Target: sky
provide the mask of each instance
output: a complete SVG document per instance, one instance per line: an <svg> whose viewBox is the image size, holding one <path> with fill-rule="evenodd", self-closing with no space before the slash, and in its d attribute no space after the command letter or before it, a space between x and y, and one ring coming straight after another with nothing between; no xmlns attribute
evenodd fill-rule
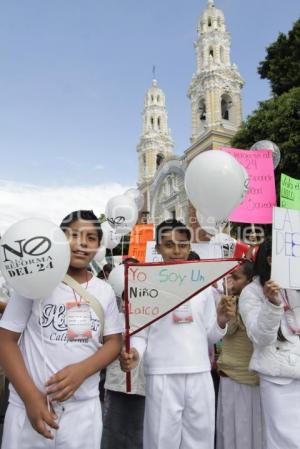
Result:
<svg viewBox="0 0 300 449"><path fill-rule="evenodd" d="M73 209L93 208L97 214L103 212L108 199L135 185L137 178L137 156L136 149L141 133L141 116L145 94L152 81L152 66L156 65L156 76L159 86L165 91L169 120L176 154L182 154L188 146L191 133L191 113L187 90L195 69L195 57L193 43L196 39L197 20L208 4L205 0L3 0L0 4L0 197L0 232L19 219L29 216L44 216L57 221ZM264 59L266 47L277 39L279 32L287 33L300 15L299 0L216 0L214 5L224 11L227 29L232 37L231 62L236 64L245 82L242 94L244 118L258 106L258 102L271 96L268 82L259 78L256 66Z"/></svg>

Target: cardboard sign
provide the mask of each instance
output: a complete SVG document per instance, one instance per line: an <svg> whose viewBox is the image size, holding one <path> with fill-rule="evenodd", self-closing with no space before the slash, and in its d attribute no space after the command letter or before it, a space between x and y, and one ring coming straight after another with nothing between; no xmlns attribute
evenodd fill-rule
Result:
<svg viewBox="0 0 300 449"><path fill-rule="evenodd" d="M205 259L222 258L222 250L220 245L215 245L208 242L201 243L191 243L191 250L195 251L199 255L201 259ZM151 263L158 262L162 262L162 258L160 254L158 254L155 248L155 241L149 241L147 242L145 262Z"/></svg>
<svg viewBox="0 0 300 449"><path fill-rule="evenodd" d="M147 242L150 240L152 241L154 237L154 224L140 224L135 226L131 232L130 239L130 244L129 248L128 257L134 257L140 262L145 262Z"/></svg>
<svg viewBox="0 0 300 449"><path fill-rule="evenodd" d="M272 210L276 203L276 197L273 162L271 150L260 150L258 151L242 150L234 148L224 148L222 150L230 154L236 158L240 164L244 166L248 173L249 177L249 183L248 192L243 201L229 216L229 220L234 222L251 223L263 224L272 223Z"/></svg>
<svg viewBox="0 0 300 449"><path fill-rule="evenodd" d="M296 210L300 210L300 180L290 177L284 174L281 174L280 195L280 206L284 208L292 209Z"/></svg>
<svg viewBox="0 0 300 449"><path fill-rule="evenodd" d="M277 283L278 283L281 288L292 289L300 289L300 211L281 208L274 208L273 213L273 226L272 249L272 268L271 279Z"/></svg>
<svg viewBox="0 0 300 449"><path fill-rule="evenodd" d="M221 259L217 260L211 260L166 264L164 263L127 265L125 268L125 283L126 325L127 333L133 334L152 323L176 308L216 281L235 269L240 263L240 259Z"/></svg>

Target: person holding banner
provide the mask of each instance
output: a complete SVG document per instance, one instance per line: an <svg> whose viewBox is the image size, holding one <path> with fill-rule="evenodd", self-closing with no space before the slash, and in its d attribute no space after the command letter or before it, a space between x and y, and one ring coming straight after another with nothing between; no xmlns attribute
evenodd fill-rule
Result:
<svg viewBox="0 0 300 449"><path fill-rule="evenodd" d="M210 371L211 367L208 352L208 344L218 342L226 333L227 323L234 314L234 306L225 300L219 302L217 314L212 293L209 287L175 310L132 337L131 342L132 347L129 353L123 351L120 358L122 369L128 372L136 366L143 357L146 382L146 396L143 445L143 449L213 449L214 445L215 404L213 383ZM156 230L156 249L165 262L174 262L187 261L190 250L191 232L185 225L175 220L167 220L159 225Z"/></svg>
<svg viewBox="0 0 300 449"><path fill-rule="evenodd" d="M93 276L88 267L99 247L102 235L100 223L92 211L77 211L70 214L62 221L61 226L70 242L71 256L68 274L63 282L56 287L52 294L41 301L33 300L14 294L8 303L0 324L0 362L11 382L9 404L5 419L2 449L39 449L81 449L85 447L92 449L100 449L102 422L98 388L99 380L99 372L116 358L121 348L121 327L114 293L109 285Z"/></svg>
<svg viewBox="0 0 300 449"><path fill-rule="evenodd" d="M248 334L254 345L254 350L249 369L258 373L260 378L260 389L266 441L263 449L300 449L300 317L298 313L300 304L300 291L294 290L283 290L270 279L271 272L272 244L271 238L267 238L261 245L258 251L254 267L254 280L242 291L239 302L240 312Z"/></svg>
<svg viewBox="0 0 300 449"><path fill-rule="evenodd" d="M221 352L217 362L218 372L220 376L220 382L218 398L217 417L217 449L263 449L262 424L259 384L258 375L248 370L249 364L253 351L253 346L247 335L246 330L239 313L239 296L244 288L252 281L253 269L253 263L248 261L231 274L232 286L230 299L236 303L236 315L229 321L227 332L223 339Z"/></svg>
<svg viewBox="0 0 300 449"><path fill-rule="evenodd" d="M143 424L145 404L145 385L144 372L142 363L131 372L131 391L127 394L126 387L126 379L124 373L120 367L119 361L117 359L106 368L106 378L104 386L105 390L105 402L103 424L103 432L101 444L101 449L143 449ZM125 325L125 315L124 292L122 292L120 320ZM122 263L125 265L129 263L139 263L138 259L131 257L127 257Z"/></svg>

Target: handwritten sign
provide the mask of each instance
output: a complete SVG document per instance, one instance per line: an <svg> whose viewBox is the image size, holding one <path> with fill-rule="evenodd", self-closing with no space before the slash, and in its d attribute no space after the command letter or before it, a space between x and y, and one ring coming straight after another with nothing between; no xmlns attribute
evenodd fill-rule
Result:
<svg viewBox="0 0 300 449"><path fill-rule="evenodd" d="M248 150L242 150L234 148L224 148L222 150L234 156L240 164L244 166L249 176L249 183L248 192L243 201L231 214L229 218L232 222L252 223L263 224L272 223L272 209L276 204L276 197L273 162L271 150L252 151Z"/></svg>
<svg viewBox="0 0 300 449"><path fill-rule="evenodd" d="M201 259L205 259L222 258L222 250L220 245L211 244L210 242L205 242L201 243L191 243L191 249L197 253ZM160 254L157 253L155 246L155 241L148 241L147 244L145 262L162 262L162 258Z"/></svg>
<svg viewBox="0 0 300 449"><path fill-rule="evenodd" d="M239 263L238 259L209 260L203 261L166 264L165 263L149 264L127 265L125 268L125 291L126 313L127 328L131 335L157 320L180 305L217 280L223 277L237 267Z"/></svg>
<svg viewBox="0 0 300 449"><path fill-rule="evenodd" d="M300 180L290 177L284 174L281 174L280 195L280 206L284 208L300 210Z"/></svg>
<svg viewBox="0 0 300 449"><path fill-rule="evenodd" d="M300 289L300 211L281 208L274 208L273 213L273 227L272 250L272 270L271 279L278 283L281 288Z"/></svg>
<svg viewBox="0 0 300 449"><path fill-rule="evenodd" d="M129 248L128 257L132 257L136 258L140 262L144 262L145 260L147 243L149 240L153 241L154 231L154 224L139 224L135 225L130 235L130 244Z"/></svg>

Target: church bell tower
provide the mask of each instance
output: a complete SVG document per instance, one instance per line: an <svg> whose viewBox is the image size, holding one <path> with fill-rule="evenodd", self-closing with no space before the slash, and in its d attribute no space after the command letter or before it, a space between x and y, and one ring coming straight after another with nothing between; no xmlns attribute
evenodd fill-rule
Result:
<svg viewBox="0 0 300 449"><path fill-rule="evenodd" d="M151 207L150 200L150 190L152 182L157 170L164 159L168 159L173 153L173 147L174 145L170 130L168 127L168 116L167 112L165 94L158 86L157 80L153 79L152 84L145 95L144 108L142 116L142 134L137 148L139 164L139 172L138 185L139 189L144 195L145 200L144 213L149 212Z"/></svg>
<svg viewBox="0 0 300 449"><path fill-rule="evenodd" d="M207 7L199 19L197 29L197 39L194 44L196 55L196 71L193 76L188 92L188 96L191 100L192 114L192 126L191 147L186 152L189 160L199 153L207 149L214 149L229 142L230 138L237 132L242 120L242 105L241 92L243 81L235 64L231 64L230 55L231 38L226 29L224 14L221 10L216 8L213 0L208 0Z"/></svg>

